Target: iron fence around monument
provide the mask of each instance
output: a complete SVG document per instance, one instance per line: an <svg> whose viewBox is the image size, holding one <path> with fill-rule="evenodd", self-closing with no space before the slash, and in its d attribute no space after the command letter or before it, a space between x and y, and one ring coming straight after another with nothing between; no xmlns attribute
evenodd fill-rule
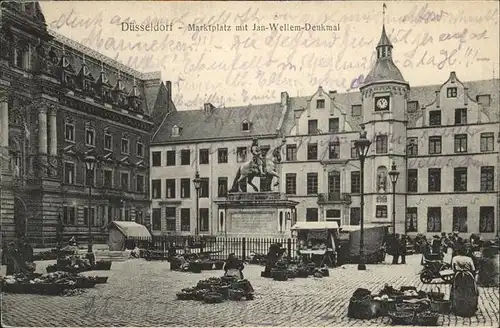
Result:
<svg viewBox="0 0 500 328"><path fill-rule="evenodd" d="M175 248L177 254L182 254L187 251L192 253L205 252L209 252L211 257L222 260L227 258L232 252L239 258L245 260L249 260L253 254L263 255L267 255L270 245L277 243L281 243L282 247L286 250L286 255L289 259L298 260L297 249L297 240L290 238L259 238L237 237L192 236L153 235L151 238L129 238L127 244L136 242L140 248L148 248L149 250L166 252L170 249Z"/></svg>

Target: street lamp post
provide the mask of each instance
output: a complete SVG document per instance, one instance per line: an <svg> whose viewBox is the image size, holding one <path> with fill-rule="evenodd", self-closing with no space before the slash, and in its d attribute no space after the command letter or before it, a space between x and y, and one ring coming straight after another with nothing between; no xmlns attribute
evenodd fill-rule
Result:
<svg viewBox="0 0 500 328"><path fill-rule="evenodd" d="M201 179L197 170L193 181L196 191L196 222L195 235L199 235L200 228L199 219L199 191L201 187Z"/></svg>
<svg viewBox="0 0 500 328"><path fill-rule="evenodd" d="M396 170L396 166L395 161L393 161L391 169L392 170L388 173L392 184L392 231L394 236L396 233L396 226L395 213L396 209L395 202L395 194L396 196L395 188L400 172Z"/></svg>
<svg viewBox="0 0 500 328"><path fill-rule="evenodd" d="M91 221L92 189L94 177L94 171L95 167L96 159L93 155L87 155L84 159L87 171L87 177L86 175L89 190L88 199L88 213L87 217L88 229L88 250L87 257L92 265L95 261L93 253L92 240Z"/></svg>
<svg viewBox="0 0 500 328"><path fill-rule="evenodd" d="M360 181L361 179L360 191L360 245L358 270L366 270L366 267L364 255L364 166L366 157L368 153L369 148L371 144L371 141L367 139L367 133L363 124L361 126L360 138L355 141L355 145L357 152L358 157L360 161Z"/></svg>

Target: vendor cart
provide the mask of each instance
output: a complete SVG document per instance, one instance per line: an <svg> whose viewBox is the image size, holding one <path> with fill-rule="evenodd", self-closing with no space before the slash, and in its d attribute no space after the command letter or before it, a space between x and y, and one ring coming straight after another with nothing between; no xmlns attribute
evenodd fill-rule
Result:
<svg viewBox="0 0 500 328"><path fill-rule="evenodd" d="M388 235L388 225L380 224L366 224L364 227L364 249L365 261L367 264L371 264L383 262L385 257L385 252L383 248L384 236ZM359 225L344 225L340 228L339 237L339 241L337 244L339 262L340 264L351 263L359 263L360 241L361 233Z"/></svg>
<svg viewBox="0 0 500 328"><path fill-rule="evenodd" d="M316 267L321 267L325 265L332 267L337 266L337 251L336 247L337 243L339 228L337 222L322 221L324 222L298 222L290 229L296 232L297 241L299 246L297 251L303 261L315 263Z"/></svg>

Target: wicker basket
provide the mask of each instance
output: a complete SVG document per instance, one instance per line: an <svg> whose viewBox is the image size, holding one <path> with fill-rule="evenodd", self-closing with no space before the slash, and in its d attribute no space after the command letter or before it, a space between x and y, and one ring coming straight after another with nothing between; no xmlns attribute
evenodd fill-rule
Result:
<svg viewBox="0 0 500 328"><path fill-rule="evenodd" d="M392 325L413 325L414 318L415 316L414 312L390 312L389 315L390 316Z"/></svg>
<svg viewBox="0 0 500 328"><path fill-rule="evenodd" d="M436 286L437 290L437 292L433 291L428 292L428 295L431 300L443 300L445 295L441 292L440 288Z"/></svg>
<svg viewBox="0 0 500 328"><path fill-rule="evenodd" d="M451 302L448 300L431 300L430 305L429 307L430 311L439 313L444 314L448 314L450 311L451 306Z"/></svg>
<svg viewBox="0 0 500 328"><path fill-rule="evenodd" d="M230 289L228 295L229 295L229 299L237 301L241 300L241 299L244 295L244 294L243 290L239 289Z"/></svg>
<svg viewBox="0 0 500 328"><path fill-rule="evenodd" d="M207 293L204 297L203 299L205 303L221 303L223 300L223 298L221 294L215 293Z"/></svg>
<svg viewBox="0 0 500 328"><path fill-rule="evenodd" d="M193 293L189 292L181 292L176 294L178 300L193 300Z"/></svg>
<svg viewBox="0 0 500 328"><path fill-rule="evenodd" d="M398 303L395 305L397 313L398 312L404 312L421 311L422 309L423 308L421 303Z"/></svg>
<svg viewBox="0 0 500 328"><path fill-rule="evenodd" d="M415 325L426 326L437 326L440 315L437 313L429 312L425 312L427 313L419 313L415 315L414 322Z"/></svg>

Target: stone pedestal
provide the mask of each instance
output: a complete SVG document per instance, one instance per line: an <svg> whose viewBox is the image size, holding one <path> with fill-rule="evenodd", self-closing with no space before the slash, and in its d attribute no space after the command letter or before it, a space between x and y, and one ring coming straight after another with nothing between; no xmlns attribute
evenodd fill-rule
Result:
<svg viewBox="0 0 500 328"><path fill-rule="evenodd" d="M270 238L290 237L290 230L292 223L292 212L298 202L288 200L285 194L277 192L256 192L254 193L229 193L226 200L222 201L214 201L218 206L218 227L217 231L219 235L231 237Z"/></svg>

